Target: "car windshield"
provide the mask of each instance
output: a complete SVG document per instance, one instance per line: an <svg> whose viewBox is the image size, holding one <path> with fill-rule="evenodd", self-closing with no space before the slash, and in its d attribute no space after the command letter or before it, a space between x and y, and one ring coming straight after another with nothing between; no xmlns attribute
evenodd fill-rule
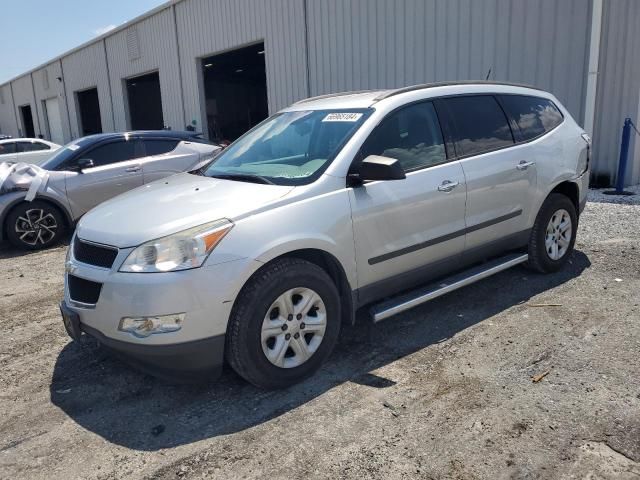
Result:
<svg viewBox="0 0 640 480"><path fill-rule="evenodd" d="M205 176L243 181L283 185L300 185L310 183L320 176L347 141L371 113L371 109L352 109L348 110L319 110L286 112L271 117L244 135L219 155L203 172Z"/></svg>
<svg viewBox="0 0 640 480"><path fill-rule="evenodd" d="M65 145L59 149L50 157L40 165L41 168L52 171L57 169L61 165L68 159L75 154L77 150L93 142L93 140L89 137L83 137Z"/></svg>

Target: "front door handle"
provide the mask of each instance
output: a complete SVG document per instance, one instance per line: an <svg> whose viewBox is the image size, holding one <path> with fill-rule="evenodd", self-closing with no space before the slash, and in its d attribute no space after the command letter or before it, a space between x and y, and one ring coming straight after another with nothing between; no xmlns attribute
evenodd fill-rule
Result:
<svg viewBox="0 0 640 480"><path fill-rule="evenodd" d="M127 172L137 172L141 170L141 166L139 165L136 165L129 167L124 170Z"/></svg>
<svg viewBox="0 0 640 480"><path fill-rule="evenodd" d="M442 184L437 187L438 191L443 192L449 192L459 185L459 182L455 181L446 180L442 182Z"/></svg>
<svg viewBox="0 0 640 480"><path fill-rule="evenodd" d="M523 160L515 167L519 170L525 170L529 168L531 166L535 165L535 162L528 162Z"/></svg>

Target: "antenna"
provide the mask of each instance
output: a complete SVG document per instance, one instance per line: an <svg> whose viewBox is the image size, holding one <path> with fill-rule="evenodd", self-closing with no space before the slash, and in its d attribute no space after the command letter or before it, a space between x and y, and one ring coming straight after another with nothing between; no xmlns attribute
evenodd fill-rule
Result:
<svg viewBox="0 0 640 480"><path fill-rule="evenodd" d="M488 71L486 76L485 81L488 81L492 72L492 68L490 67Z"/></svg>

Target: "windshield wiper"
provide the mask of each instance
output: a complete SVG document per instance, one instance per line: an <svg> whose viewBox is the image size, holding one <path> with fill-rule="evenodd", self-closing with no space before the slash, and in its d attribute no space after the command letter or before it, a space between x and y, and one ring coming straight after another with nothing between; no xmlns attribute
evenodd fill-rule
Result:
<svg viewBox="0 0 640 480"><path fill-rule="evenodd" d="M258 175L235 173L231 173L227 174L216 174L209 177L221 179L241 181L254 183L274 185L274 182L264 177Z"/></svg>

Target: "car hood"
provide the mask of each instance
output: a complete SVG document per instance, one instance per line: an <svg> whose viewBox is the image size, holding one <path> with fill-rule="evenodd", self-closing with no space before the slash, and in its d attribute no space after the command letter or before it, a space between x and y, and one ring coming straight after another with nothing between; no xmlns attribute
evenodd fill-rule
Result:
<svg viewBox="0 0 640 480"><path fill-rule="evenodd" d="M236 220L242 217L268 208L271 204L291 191L295 187L287 186L267 185L211 178L184 173L162 179L113 198L99 205L83 216L76 230L79 238L99 243L116 246L121 248L130 247L189 228L222 218Z"/></svg>

